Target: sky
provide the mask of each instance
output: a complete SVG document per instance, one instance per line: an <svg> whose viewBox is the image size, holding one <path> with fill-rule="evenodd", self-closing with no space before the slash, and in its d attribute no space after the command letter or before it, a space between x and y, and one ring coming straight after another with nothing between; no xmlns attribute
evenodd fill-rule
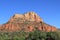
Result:
<svg viewBox="0 0 60 40"><path fill-rule="evenodd" d="M8 21L14 14L18 13L19 14L23 14L27 12L31 12L32 11L36 13L42 18L44 22L51 25L56 26L56 28L60 28L60 0L0 0L0 24L4 24L4 23L8 22Z"/></svg>

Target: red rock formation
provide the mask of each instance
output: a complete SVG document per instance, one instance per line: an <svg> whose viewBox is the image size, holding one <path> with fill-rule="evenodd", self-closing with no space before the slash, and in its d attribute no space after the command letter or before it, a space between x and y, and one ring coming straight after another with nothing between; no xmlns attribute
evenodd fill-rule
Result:
<svg viewBox="0 0 60 40"><path fill-rule="evenodd" d="M33 12L26 12L28 13L21 15L23 14L15 14L7 23L0 26L0 31L22 31L20 30L25 31L27 32L36 30L47 31L47 32L52 31L56 31L57 29L53 26L47 24L43 22L43 21L38 15Z"/></svg>

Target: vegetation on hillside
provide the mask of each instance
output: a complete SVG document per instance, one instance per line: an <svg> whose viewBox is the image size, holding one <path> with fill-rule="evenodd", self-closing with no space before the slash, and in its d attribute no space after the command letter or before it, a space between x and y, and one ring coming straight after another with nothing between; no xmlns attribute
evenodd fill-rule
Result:
<svg viewBox="0 0 60 40"><path fill-rule="evenodd" d="M27 32L22 31L16 32L0 32L0 40L60 40L60 33L58 32L47 32L36 30L37 31Z"/></svg>

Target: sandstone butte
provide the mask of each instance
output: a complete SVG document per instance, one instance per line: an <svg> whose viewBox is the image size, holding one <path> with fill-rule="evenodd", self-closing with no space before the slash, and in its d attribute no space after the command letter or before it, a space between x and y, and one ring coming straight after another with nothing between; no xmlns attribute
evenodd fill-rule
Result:
<svg viewBox="0 0 60 40"><path fill-rule="evenodd" d="M28 32L36 30L45 31L49 32L52 31L56 31L58 29L54 26L52 26L50 25L45 23L42 19L43 18L41 18L34 12L28 12L24 14L16 14L12 16L14 17L11 17L9 21L7 23L0 25L0 31L10 31L8 32L13 31L23 31Z"/></svg>

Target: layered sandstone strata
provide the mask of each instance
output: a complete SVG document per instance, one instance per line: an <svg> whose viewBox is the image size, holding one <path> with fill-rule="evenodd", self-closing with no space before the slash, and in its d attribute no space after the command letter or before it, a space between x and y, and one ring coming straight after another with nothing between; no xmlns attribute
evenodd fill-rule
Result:
<svg viewBox="0 0 60 40"><path fill-rule="evenodd" d="M55 27L45 23L43 21L38 15L33 12L28 12L25 14L16 14L12 17L11 18L7 23L0 26L0 31L26 31L27 32L36 30L47 31L47 32L52 31L56 31L57 29Z"/></svg>

